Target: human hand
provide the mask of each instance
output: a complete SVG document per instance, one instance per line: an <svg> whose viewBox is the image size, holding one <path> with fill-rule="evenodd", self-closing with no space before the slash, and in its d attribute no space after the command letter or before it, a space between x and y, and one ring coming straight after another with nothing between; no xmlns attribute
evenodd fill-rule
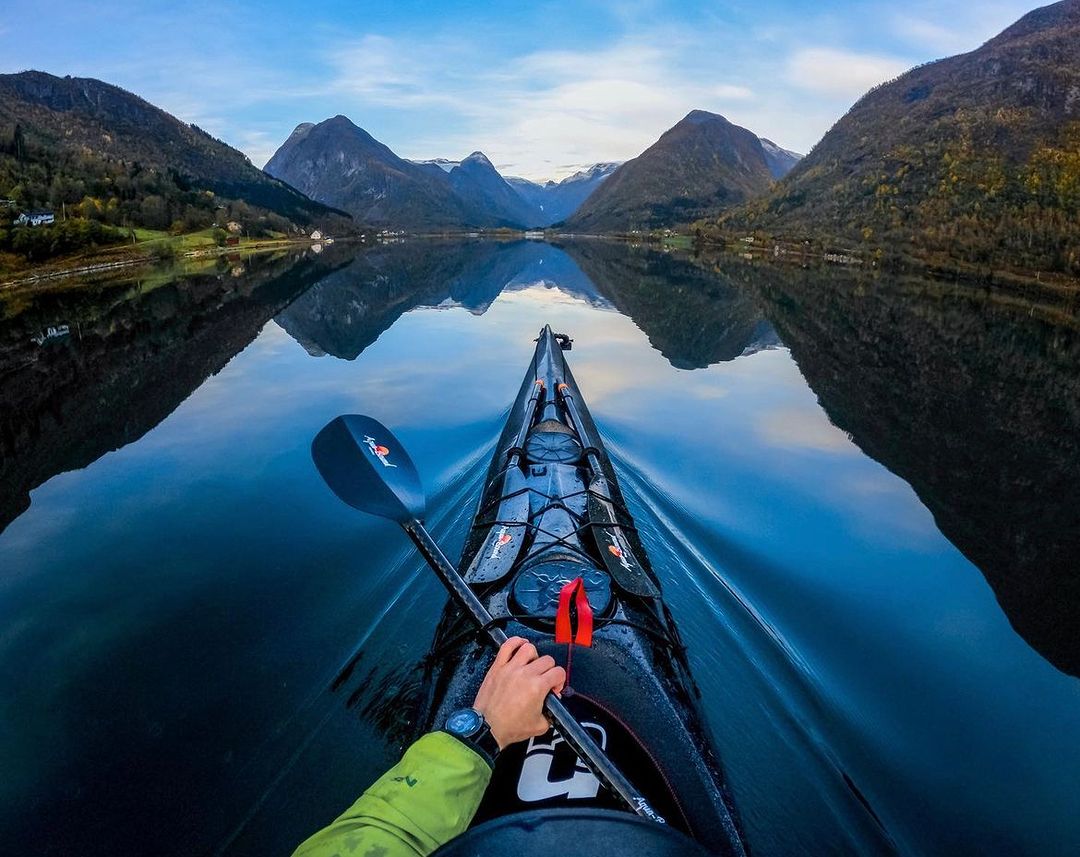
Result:
<svg viewBox="0 0 1080 857"><path fill-rule="evenodd" d="M510 744L544 734L550 725L543 715L543 702L549 690L560 694L565 684L566 676L564 668L557 666L551 656L540 657L535 645L520 637L511 637L503 644L477 692L473 708L483 715L501 750Z"/></svg>

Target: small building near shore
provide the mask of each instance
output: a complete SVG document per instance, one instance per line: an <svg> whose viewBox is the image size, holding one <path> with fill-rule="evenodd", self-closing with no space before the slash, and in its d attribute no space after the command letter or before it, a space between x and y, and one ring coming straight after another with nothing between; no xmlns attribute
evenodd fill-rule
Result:
<svg viewBox="0 0 1080 857"><path fill-rule="evenodd" d="M54 212L48 210L40 209L38 210L26 211L22 212L13 222L17 225L26 225L34 227L53 224L55 220Z"/></svg>
<svg viewBox="0 0 1080 857"><path fill-rule="evenodd" d="M312 231L310 235L310 239L314 241L318 241L323 238L323 234L320 230L316 229L316 230Z"/></svg>
<svg viewBox="0 0 1080 857"><path fill-rule="evenodd" d="M241 223L236 221L229 221L226 226L227 230L231 233L240 233L243 228Z"/></svg>

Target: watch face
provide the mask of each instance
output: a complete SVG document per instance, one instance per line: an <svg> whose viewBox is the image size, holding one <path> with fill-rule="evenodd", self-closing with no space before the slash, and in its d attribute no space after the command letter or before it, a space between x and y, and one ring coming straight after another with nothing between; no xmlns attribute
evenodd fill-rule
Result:
<svg viewBox="0 0 1080 857"><path fill-rule="evenodd" d="M448 718L445 725L446 731L458 736L467 737L476 732L483 724L483 718L478 712L471 709L463 709L453 712Z"/></svg>

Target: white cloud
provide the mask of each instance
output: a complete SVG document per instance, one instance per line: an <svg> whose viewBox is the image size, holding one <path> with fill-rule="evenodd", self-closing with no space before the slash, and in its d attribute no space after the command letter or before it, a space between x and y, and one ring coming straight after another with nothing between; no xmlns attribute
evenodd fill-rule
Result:
<svg viewBox="0 0 1080 857"><path fill-rule="evenodd" d="M893 38L907 43L931 57L939 58L973 50L1014 22L1038 4L1028 0L983 0L977 4L963 3L943 3L938 0L909 0L901 12L891 10L887 13L888 31Z"/></svg>
<svg viewBox="0 0 1080 857"><path fill-rule="evenodd" d="M407 45L382 36L369 36L331 50L327 59L335 70L329 88L360 98L366 103L408 109L446 108L464 119L464 130L451 135L435 127L430 137L412 137L399 154L408 157L456 156L479 148L512 172L532 178L562 177L573 171L562 165L633 158L693 108L722 110L726 104L751 100L755 93L745 85L684 74L678 67L678 51L629 39L595 51L537 51L486 67L477 62L475 56L446 43L418 46L413 41Z"/></svg>
<svg viewBox="0 0 1080 857"><path fill-rule="evenodd" d="M971 38L967 30L958 31L955 27L950 27L936 23L930 20L899 13L892 16L891 29L898 36L912 43L942 56L952 55L972 49L975 45L971 44Z"/></svg>
<svg viewBox="0 0 1080 857"><path fill-rule="evenodd" d="M754 98L754 92L747 87L729 84L720 84L712 88L715 97L723 101L747 100Z"/></svg>
<svg viewBox="0 0 1080 857"><path fill-rule="evenodd" d="M788 80L797 87L826 96L849 98L852 102L874 86L897 76L911 67L911 62L894 57L859 53L826 48L811 48L797 51L790 59L788 65Z"/></svg>

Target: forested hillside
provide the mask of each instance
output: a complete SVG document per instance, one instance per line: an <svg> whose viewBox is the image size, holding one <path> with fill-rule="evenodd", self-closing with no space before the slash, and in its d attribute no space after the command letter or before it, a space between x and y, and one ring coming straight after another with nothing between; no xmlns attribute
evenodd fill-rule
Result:
<svg viewBox="0 0 1080 857"><path fill-rule="evenodd" d="M0 200L0 250L7 249L37 259L128 237L131 226L182 233L206 228L214 223L239 222L247 234L288 232L317 223L348 224L347 217L309 198L251 165L246 156L194 126L190 126L124 90L93 79L59 78L38 71L0 76ZM11 224L20 211L45 208L55 214L57 224L50 227L20 228Z"/></svg>
<svg viewBox="0 0 1080 857"><path fill-rule="evenodd" d="M1034 11L977 50L914 69L863 97L771 194L702 225L704 229L755 230L789 238L822 237L925 257L1069 272L1080 272L1080 0L1068 0Z"/></svg>

